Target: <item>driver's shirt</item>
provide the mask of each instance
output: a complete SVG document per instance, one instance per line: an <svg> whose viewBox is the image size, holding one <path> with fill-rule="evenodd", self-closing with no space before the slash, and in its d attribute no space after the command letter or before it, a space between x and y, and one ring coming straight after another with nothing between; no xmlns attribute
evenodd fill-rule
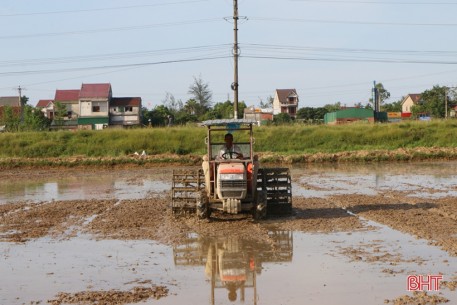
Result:
<svg viewBox="0 0 457 305"><path fill-rule="evenodd" d="M226 153L227 153L226 158L229 159L233 158L234 159L238 156L229 154L233 152L240 154L242 153L240 148L236 145L232 145L232 147L231 148L227 148L226 145L223 145L220 150L218 157L222 159L222 156Z"/></svg>

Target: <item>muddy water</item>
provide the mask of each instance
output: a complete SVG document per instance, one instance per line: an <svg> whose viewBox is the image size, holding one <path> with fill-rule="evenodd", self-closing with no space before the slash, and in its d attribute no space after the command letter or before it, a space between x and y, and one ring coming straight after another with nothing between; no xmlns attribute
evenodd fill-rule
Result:
<svg viewBox="0 0 457 305"><path fill-rule="evenodd" d="M160 244L152 240L99 240L84 234L62 239L47 237L35 239L22 243L0 242L0 304L31 304L54 299L59 292L71 292L118 289L124 291L143 283L163 285L169 289L169 296L156 300L149 300L147 304L293 304L381 304L405 294L412 294L407 291L407 277L414 274L433 275L442 274L444 280L452 280L457 274L457 258L425 241L374 222L361 218L362 228L348 232L314 233L269 229L270 243L248 241L241 236L231 236L215 238L189 233L185 242L173 247ZM408 191L409 196L425 198L457 197L457 162L359 166L310 166L292 169L294 196L325 198L332 195L361 194L373 195L392 190ZM165 196L170 188L169 170L73 171L66 173L16 173L20 178L10 179L14 173L0 175L0 204L24 201L36 202L56 200L95 199L135 199L147 196ZM450 300L449 304L457 304L456 292L443 288L439 293Z"/></svg>

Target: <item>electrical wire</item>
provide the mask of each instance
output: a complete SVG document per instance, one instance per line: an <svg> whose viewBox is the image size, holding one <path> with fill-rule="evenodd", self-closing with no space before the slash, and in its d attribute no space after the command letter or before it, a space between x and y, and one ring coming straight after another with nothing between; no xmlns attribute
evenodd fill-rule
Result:
<svg viewBox="0 0 457 305"><path fill-rule="evenodd" d="M23 66L29 66L57 64L65 64L83 62L112 60L115 59L131 59L135 58L157 56L181 54L187 54L199 52L203 52L226 51L232 44L221 44L219 45L210 45L189 47L142 51L117 53L100 54L80 56L74 56L51 58L40 58L16 60L0 61L0 67Z"/></svg>
<svg viewBox="0 0 457 305"><path fill-rule="evenodd" d="M153 62L136 63L128 64L111 65L99 66L86 67L72 68L52 69L36 70L14 71L0 72L0 76L28 75L33 74L58 73L65 72L69 72L90 70L119 68L136 67L142 67L146 66L166 64L187 62L202 61L228 58L231 56L227 55L228 56L218 56L202 58L172 60Z"/></svg>
<svg viewBox="0 0 457 305"><path fill-rule="evenodd" d="M457 3L455 2L405 2L383 1L346 1L326 0L288 0L291 2L301 2L322 3L326 3L347 4L373 4L394 5L457 5Z"/></svg>
<svg viewBox="0 0 457 305"><path fill-rule="evenodd" d="M0 14L0 17L14 17L22 16L45 15L62 14L77 13L81 13L92 12L112 10L119 10L132 9L150 7L164 6L180 4L188 4L200 2L206 2L210 0L190 0L192 1L187 1L169 2L152 4L142 5L121 6L119 7L110 7L90 9L70 10L59 11L37 12L27 13L5 14Z"/></svg>
<svg viewBox="0 0 457 305"><path fill-rule="evenodd" d="M419 23L397 22L391 22L369 21L365 21L343 20L326 20L312 19L290 18L266 17L249 17L249 20L259 21L286 22L312 23L329 24L343 24L366 25L370 25L393 26L410 26L433 27L453 27L457 26L457 23Z"/></svg>
<svg viewBox="0 0 457 305"><path fill-rule="evenodd" d="M60 32L40 33L36 33L17 35L8 35L0 36L0 40L13 39L35 38L74 35L89 34L109 32L128 31L137 30L141 30L159 27L177 26L195 24L213 22L218 21L222 21L222 18L210 18L212 19L207 19L191 20L175 22L161 23L145 25L132 26L111 28L106 28L86 30L80 30Z"/></svg>

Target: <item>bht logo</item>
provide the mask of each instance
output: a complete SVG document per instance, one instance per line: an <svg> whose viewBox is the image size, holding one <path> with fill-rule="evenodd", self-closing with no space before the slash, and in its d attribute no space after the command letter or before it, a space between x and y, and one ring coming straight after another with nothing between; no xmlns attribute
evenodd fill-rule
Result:
<svg viewBox="0 0 457 305"><path fill-rule="evenodd" d="M407 279L407 285L408 291L425 291L423 290L432 291L439 291L440 287L440 282L443 278L443 276L441 275L429 275L425 276L419 275L409 275Z"/></svg>

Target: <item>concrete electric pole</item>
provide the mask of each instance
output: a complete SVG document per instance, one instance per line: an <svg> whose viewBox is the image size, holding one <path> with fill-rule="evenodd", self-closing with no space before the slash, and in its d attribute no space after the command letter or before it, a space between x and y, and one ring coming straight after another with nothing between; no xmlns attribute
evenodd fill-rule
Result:
<svg viewBox="0 0 457 305"><path fill-rule="evenodd" d="M22 89L20 85L19 85L17 89L18 91L19 104L21 108L19 109L21 109L20 118L20 122L23 123L24 119L24 103L22 101L22 93L23 87Z"/></svg>
<svg viewBox="0 0 457 305"><path fill-rule="evenodd" d="M239 20L238 11L238 1L234 0L234 11L233 15L234 25L234 44L233 48L234 66L234 81L231 86L231 87L234 92L234 118L237 119L238 117L238 58L239 54L238 39L238 18Z"/></svg>

